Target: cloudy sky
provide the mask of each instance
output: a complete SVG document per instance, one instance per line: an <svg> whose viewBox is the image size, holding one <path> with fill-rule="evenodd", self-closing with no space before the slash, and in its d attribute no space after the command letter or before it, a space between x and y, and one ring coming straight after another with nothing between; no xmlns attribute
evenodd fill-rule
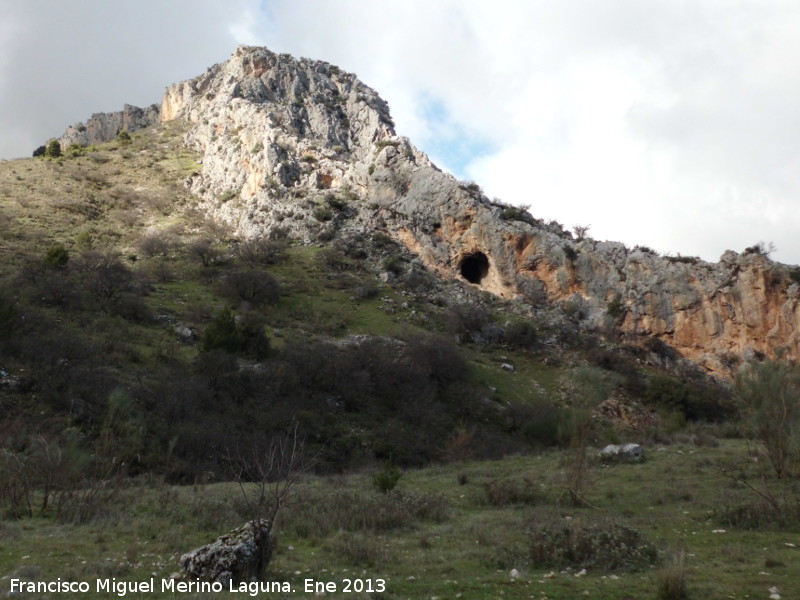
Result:
<svg viewBox="0 0 800 600"><path fill-rule="evenodd" d="M238 43L266 45L273 50L330 62L356 74L388 100L398 129L442 166L460 177L478 182L489 196L528 207L535 216L573 225L591 225L591 237L651 246L660 252L716 259L726 249L740 250L759 241L775 243L775 259L800 264L800 4L794 0L350 0L138 0L0 0L0 158L27 156L37 146L93 112L119 110L124 103L143 105L159 101L165 85L202 73L209 65L226 60Z"/></svg>

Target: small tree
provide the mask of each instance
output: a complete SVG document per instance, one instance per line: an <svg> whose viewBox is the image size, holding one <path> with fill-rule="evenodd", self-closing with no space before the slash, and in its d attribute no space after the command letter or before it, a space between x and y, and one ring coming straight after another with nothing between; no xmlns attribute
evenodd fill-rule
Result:
<svg viewBox="0 0 800 600"><path fill-rule="evenodd" d="M256 576L261 579L271 556L272 548L272 534L278 515L290 500L292 491L302 473L312 467L314 460L305 458L304 441L298 434L298 427L295 422L286 433L274 437L264 444L254 444L248 453L240 453L236 459L228 452L228 460L240 489L252 529L260 550Z"/></svg>
<svg viewBox="0 0 800 600"><path fill-rule="evenodd" d="M758 363L752 363L737 376L736 386L745 416L750 426L752 434L763 447L776 476L780 479L800 475L800 366L780 360L766 360Z"/></svg>
<svg viewBox="0 0 800 600"><path fill-rule="evenodd" d="M575 234L578 241L580 241L586 238L591 227L591 225L576 225L572 228Z"/></svg>
<svg viewBox="0 0 800 600"><path fill-rule="evenodd" d="M45 158L57 158L62 155L61 148L59 141L53 138L47 145L44 154Z"/></svg>
<svg viewBox="0 0 800 600"><path fill-rule="evenodd" d="M572 387L572 411L568 423L568 429L570 444L566 468L566 485L570 501L575 506L590 506L583 494L587 484L589 464L587 452L592 430L592 411L609 397L614 388L619 384L619 376L593 367L585 366L571 370L570 376Z"/></svg>

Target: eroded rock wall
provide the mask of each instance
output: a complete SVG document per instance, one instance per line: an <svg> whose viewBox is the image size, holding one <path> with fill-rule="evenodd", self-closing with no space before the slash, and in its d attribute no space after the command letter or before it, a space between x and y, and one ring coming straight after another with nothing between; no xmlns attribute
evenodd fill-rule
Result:
<svg viewBox="0 0 800 600"><path fill-rule="evenodd" d="M154 104L145 108L125 104L122 111L107 113L95 113L85 122L81 122L69 127L59 140L63 151L73 144L87 145L103 143L114 140L121 131L125 130L131 133L160 122L160 105Z"/></svg>
<svg viewBox="0 0 800 600"><path fill-rule="evenodd" d="M466 185L438 169L424 154L396 135L386 102L354 76L326 63L276 54L262 48L239 47L228 62L213 66L203 76L168 87L160 111L162 120L185 118L194 125L186 141L204 153L202 173L187 182L212 214L236 226L243 235L257 236L279 227L298 238L311 242L321 229L333 227L386 232L417 254L427 267L445 277L466 280L498 296L531 298L543 294L579 314L586 328L618 327L632 342L657 337L709 369L722 372L729 354L770 353L785 346L793 357L800 357L798 334L798 285L791 282L789 267L773 263L760 254L726 252L718 263L662 257L641 249L630 250L618 243L574 239L557 224L544 224L489 201L474 184ZM314 216L332 194L347 201L348 218L325 223Z"/></svg>

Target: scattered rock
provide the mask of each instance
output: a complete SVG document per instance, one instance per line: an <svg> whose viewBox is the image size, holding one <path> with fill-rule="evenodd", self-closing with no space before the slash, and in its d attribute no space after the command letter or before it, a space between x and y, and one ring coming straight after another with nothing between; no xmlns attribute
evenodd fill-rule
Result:
<svg viewBox="0 0 800 600"><path fill-rule="evenodd" d="M630 443L626 444L618 445L611 444L606 446L599 452L599 456L603 461L608 462L618 461L641 462L645 459L645 455L644 448L638 444Z"/></svg>
<svg viewBox="0 0 800 600"><path fill-rule="evenodd" d="M220 537L211 543L184 554L180 559L180 563L187 579L217 582L228 584L231 580L234 584L254 578L261 579L272 554L274 545L270 522L264 519L246 524Z"/></svg>
<svg viewBox="0 0 800 600"><path fill-rule="evenodd" d="M174 327L175 334L183 341L189 342L195 339L195 333L191 328L183 324L179 324Z"/></svg>
<svg viewBox="0 0 800 600"><path fill-rule="evenodd" d="M501 366L502 369L508 372L515 372L515 367L512 365L508 363L502 363Z"/></svg>

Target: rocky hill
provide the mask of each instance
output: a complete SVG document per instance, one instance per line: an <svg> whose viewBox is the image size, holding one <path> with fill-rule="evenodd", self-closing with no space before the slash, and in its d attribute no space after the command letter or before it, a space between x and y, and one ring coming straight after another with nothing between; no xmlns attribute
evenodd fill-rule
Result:
<svg viewBox="0 0 800 600"><path fill-rule="evenodd" d="M155 104L142 108L126 104L122 111L107 113L95 113L85 122L80 122L69 127L59 139L62 151L74 144L86 146L109 141L113 139L123 130L131 133L156 124L160 122L160 106Z"/></svg>
<svg viewBox="0 0 800 600"><path fill-rule="evenodd" d="M183 117L193 124L186 141L203 155L201 172L186 182L191 190L203 198L206 210L234 225L245 236L261 236L277 226L306 241L341 230L355 232L380 229L412 250L428 268L444 277L465 280L482 289L505 298L522 296L534 303L546 298L579 317L584 328L620 332L627 342L642 343L657 338L713 372L726 373L741 358L785 348L792 357L799 357L797 270L770 261L759 245L739 254L728 250L716 264L689 257L662 257L646 248L630 249L619 243L577 239L555 223L545 224L521 210L490 201L475 183L466 184L441 171L406 139L396 135L386 102L354 76L326 63L276 54L264 48L239 47L228 62L213 66L202 76L168 87L159 112L164 122ZM316 211L329 211L322 227L311 216ZM325 203L335 196L336 209Z"/></svg>

